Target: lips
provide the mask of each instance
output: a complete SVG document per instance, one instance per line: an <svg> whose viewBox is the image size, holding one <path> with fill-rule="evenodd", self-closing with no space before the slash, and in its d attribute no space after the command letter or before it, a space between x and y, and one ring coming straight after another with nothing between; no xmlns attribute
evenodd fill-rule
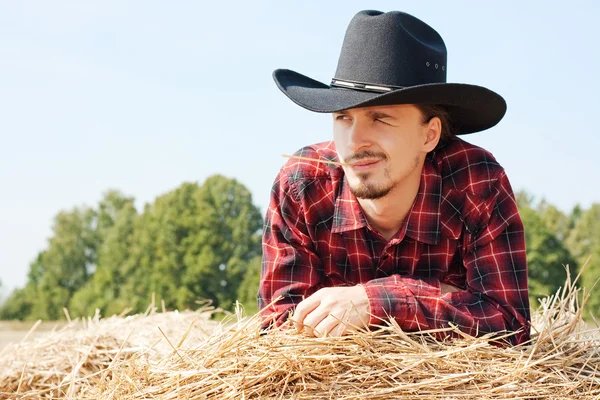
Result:
<svg viewBox="0 0 600 400"><path fill-rule="evenodd" d="M355 162L352 166L352 168L359 170L369 169L370 168L374 167L379 164L382 160L380 159L377 159L373 160L362 160Z"/></svg>

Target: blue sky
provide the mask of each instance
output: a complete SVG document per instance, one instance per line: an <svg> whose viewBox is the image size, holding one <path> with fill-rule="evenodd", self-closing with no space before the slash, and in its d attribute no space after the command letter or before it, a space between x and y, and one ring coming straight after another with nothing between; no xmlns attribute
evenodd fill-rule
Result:
<svg viewBox="0 0 600 400"><path fill-rule="evenodd" d="M483 85L503 95L509 104L507 114L496 128L464 138L491 151L506 169L515 190L525 189L567 211L578 203L585 207L600 200L600 177L598 111L600 52L599 6L597 2L367 1L237 2L79 1L43 1L3 2L0 7L0 279L7 288L24 285L29 264L46 245L54 216L61 209L96 204L106 190L112 187L136 198L138 208L187 181L200 181L217 172L238 179L252 191L255 202L264 212L273 178L284 161L280 154L293 152L301 146L331 139L331 117L302 110L284 97L272 82L271 73L275 68L290 68L326 83L332 79L347 23L361 9L400 10L413 14L433 26L444 38L448 51L448 81Z"/></svg>

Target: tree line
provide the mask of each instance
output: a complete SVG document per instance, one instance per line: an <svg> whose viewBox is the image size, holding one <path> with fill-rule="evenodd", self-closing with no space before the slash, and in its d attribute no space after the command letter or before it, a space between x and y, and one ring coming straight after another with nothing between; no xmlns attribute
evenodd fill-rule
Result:
<svg viewBox="0 0 600 400"><path fill-rule="evenodd" d="M107 191L95 207L78 207L56 214L47 247L37 255L30 265L25 286L14 290L0 306L0 319L36 319L53 320L66 318L62 308L67 308L71 317L94 315L97 308L103 316L121 314L125 309L132 313L145 312L153 298L168 309L195 309L205 298L221 309L232 310L237 299L244 305L248 313L255 313L261 262L261 235L263 215L253 201L249 190L234 179L216 175L208 178L203 184L187 183L157 198L140 212L135 208L134 199L114 190ZM586 211L577 205L568 215L545 201L537 202L524 191L517 198L526 233L530 293L533 307L539 298L555 292L565 281L567 264L574 275L590 255L592 259L582 273L582 285L590 289L600 276L600 204L594 204ZM588 304L590 311L600 307L600 290L595 290Z"/></svg>

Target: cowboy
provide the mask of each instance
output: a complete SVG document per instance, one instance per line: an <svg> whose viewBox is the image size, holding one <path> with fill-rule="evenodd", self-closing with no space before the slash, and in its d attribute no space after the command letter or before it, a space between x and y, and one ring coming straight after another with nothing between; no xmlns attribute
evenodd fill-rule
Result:
<svg viewBox="0 0 600 400"><path fill-rule="evenodd" d="M297 328L315 336L342 335L356 328L378 326L393 318L405 332L454 326L473 336L491 332L515 333L509 337L514 345L528 341L530 319L524 233L511 185L503 168L489 152L457 137L494 127L506 113L506 103L499 94L479 86L446 82L447 54L442 36L424 22L404 12L360 11L351 21L346 32L337 68L330 86L290 70L278 69L273 74L277 86L290 100L309 110L333 115L333 141L304 147L283 166L274 181L263 237L263 261L258 302L265 322L280 325L291 316Z"/></svg>

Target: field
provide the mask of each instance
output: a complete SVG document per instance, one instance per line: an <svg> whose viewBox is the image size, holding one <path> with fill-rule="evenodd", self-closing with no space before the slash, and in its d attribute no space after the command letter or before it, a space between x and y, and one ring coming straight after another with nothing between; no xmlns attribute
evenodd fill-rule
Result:
<svg viewBox="0 0 600 400"><path fill-rule="evenodd" d="M8 343L17 343L24 338L35 323L35 321L0 321L0 350L1 352ZM64 321L51 321L47 322L42 322L28 338L28 340L39 335L56 329L65 325Z"/></svg>
<svg viewBox="0 0 600 400"><path fill-rule="evenodd" d="M13 330L4 330L0 332L0 350L4 348L6 345L10 343L14 343L21 340L25 335L27 331Z"/></svg>

